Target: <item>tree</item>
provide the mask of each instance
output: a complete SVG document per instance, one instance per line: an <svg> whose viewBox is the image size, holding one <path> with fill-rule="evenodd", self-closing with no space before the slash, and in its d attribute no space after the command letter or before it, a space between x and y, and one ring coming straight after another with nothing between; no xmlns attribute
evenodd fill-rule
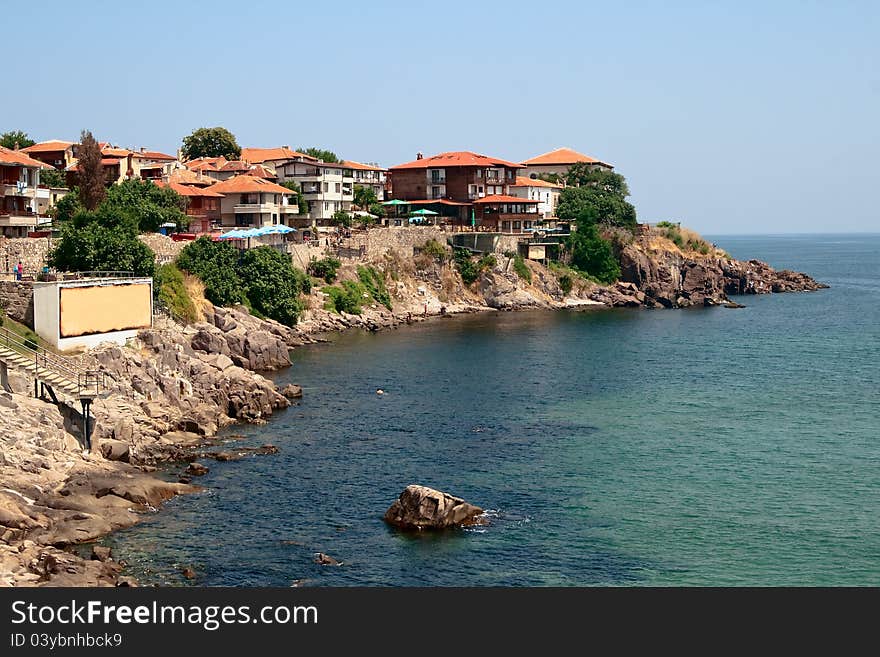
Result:
<svg viewBox="0 0 880 657"><path fill-rule="evenodd" d="M146 245L137 238L136 232L124 228L104 226L92 213L82 212L73 220L62 225L60 240L50 253L48 259L49 265L61 271L130 271L139 276L153 276L155 269L155 255Z"/></svg>
<svg viewBox="0 0 880 657"><path fill-rule="evenodd" d="M308 273L318 278L323 279L327 284L331 284L336 280L337 271L341 265L341 261L331 256L326 257L319 260L313 256L307 268Z"/></svg>
<svg viewBox="0 0 880 657"><path fill-rule="evenodd" d="M601 237L595 224L588 221L586 217L584 221L578 220L578 229L567 238L566 243L571 253L571 266L576 269L604 283L612 283L620 278L620 269L619 264L614 254L611 243Z"/></svg>
<svg viewBox="0 0 880 657"><path fill-rule="evenodd" d="M46 169L41 171L40 176L40 184L52 188L66 188L67 186L66 176L63 172L55 169Z"/></svg>
<svg viewBox="0 0 880 657"><path fill-rule="evenodd" d="M140 232L157 232L163 223L174 223L178 230L185 228L188 224L188 218L184 212L186 205L185 199L172 189L158 186L152 182L138 179L129 179L113 185L107 191L107 195L100 209L103 215L125 216L135 224Z"/></svg>
<svg viewBox="0 0 880 657"><path fill-rule="evenodd" d="M625 178L620 174L603 169L593 168L584 163L578 163L570 167L565 177L568 186L561 192L556 213L559 219L567 221L584 220L588 222L619 226L634 230L637 224L636 211L633 205L626 201L629 191Z"/></svg>
<svg viewBox="0 0 880 657"><path fill-rule="evenodd" d="M79 191L79 199L85 209L91 211L95 210L104 198L106 193L106 181L101 161L102 157L101 148L89 130L82 130L76 168Z"/></svg>
<svg viewBox="0 0 880 657"><path fill-rule="evenodd" d="M351 227L352 223L352 216L348 213L343 210L338 210L333 214L331 218L331 222L335 225L345 227Z"/></svg>
<svg viewBox="0 0 880 657"><path fill-rule="evenodd" d="M197 276L205 286L205 297L215 305L224 306L244 303L245 299L244 288L237 269L239 256L235 248L226 242L213 242L210 238L201 237L186 246L179 255L176 263L179 269Z"/></svg>
<svg viewBox="0 0 880 657"><path fill-rule="evenodd" d="M293 192L290 196L298 206L299 214L304 215L309 213L309 206L302 193L300 184L297 181L289 180L281 183L282 186L289 189Z"/></svg>
<svg viewBox="0 0 880 657"><path fill-rule="evenodd" d="M371 187L359 185L354 185L353 192L353 202L362 210L367 210L371 205L379 203L376 193Z"/></svg>
<svg viewBox="0 0 880 657"><path fill-rule="evenodd" d="M309 155L324 162L331 163L340 163L341 159L332 151L315 147L303 148L301 147L296 150L302 153Z"/></svg>
<svg viewBox="0 0 880 657"><path fill-rule="evenodd" d="M582 162L571 166L565 175L565 183L570 186L594 186L623 198L629 197L630 193L627 182L622 174L616 173L603 168L598 168Z"/></svg>
<svg viewBox="0 0 880 657"><path fill-rule="evenodd" d="M9 131L0 134L0 146L15 150L16 145L20 148L26 148L35 144L35 141L28 136L25 132L19 130Z"/></svg>
<svg viewBox="0 0 880 657"><path fill-rule="evenodd" d="M181 150L183 159L188 161L200 157L224 157L230 160L234 160L240 157L241 149L232 133L224 127L203 128L195 129L190 135L184 137Z"/></svg>
<svg viewBox="0 0 880 657"><path fill-rule="evenodd" d="M241 258L239 266L239 276L247 288L246 295L252 309L261 315L275 320L289 326L295 325L304 305L299 298L301 293L310 291L311 284L307 276L302 272L293 268L290 257L269 246L262 246L245 251Z"/></svg>
<svg viewBox="0 0 880 657"><path fill-rule="evenodd" d="M77 187L73 187L70 191L57 202L54 208L54 217L57 221L62 222L72 220L74 216L84 210L83 206L79 198L79 191Z"/></svg>

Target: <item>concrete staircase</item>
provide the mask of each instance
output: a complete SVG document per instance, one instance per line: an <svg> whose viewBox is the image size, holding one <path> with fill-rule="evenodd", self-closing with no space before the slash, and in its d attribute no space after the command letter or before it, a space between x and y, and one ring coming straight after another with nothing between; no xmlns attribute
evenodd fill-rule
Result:
<svg viewBox="0 0 880 657"><path fill-rule="evenodd" d="M50 385L57 392L65 393L78 398L80 391L80 383L69 374L59 372L55 369L50 369L39 364L39 358L30 357L4 346L0 345L0 361L4 362L9 366L23 371L33 376L36 380Z"/></svg>

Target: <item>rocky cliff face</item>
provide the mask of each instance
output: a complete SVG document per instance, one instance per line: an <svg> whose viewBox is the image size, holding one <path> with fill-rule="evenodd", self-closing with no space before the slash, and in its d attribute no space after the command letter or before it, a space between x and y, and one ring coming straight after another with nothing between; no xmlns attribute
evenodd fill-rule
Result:
<svg viewBox="0 0 880 657"><path fill-rule="evenodd" d="M669 241L639 239L621 249L621 281L631 284L645 295L644 305L671 308L725 303L730 295L755 294L816 290L827 286L817 282L806 274L785 270L777 271L765 263L755 260L744 262L717 254L705 255L684 253Z"/></svg>

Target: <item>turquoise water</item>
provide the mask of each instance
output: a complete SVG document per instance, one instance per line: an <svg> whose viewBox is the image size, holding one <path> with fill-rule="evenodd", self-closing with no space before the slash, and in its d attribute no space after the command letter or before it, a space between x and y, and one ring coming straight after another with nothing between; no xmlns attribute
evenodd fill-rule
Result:
<svg viewBox="0 0 880 657"><path fill-rule="evenodd" d="M211 465L204 493L175 500L145 523L107 539L138 576L157 583L184 584L179 567L193 565L200 585L360 585L575 585L880 585L880 459L877 368L880 354L880 236L801 236L712 238L733 255L804 271L833 286L820 292L740 298L747 309L637 310L495 314L434 321L380 334L345 334L334 343L296 350L293 367L276 378L303 384L305 398L263 427L236 427L248 444L275 443L280 454ZM380 517L403 488L415 482L447 490L491 510L492 524L483 529L414 536L387 528ZM345 562L342 567L321 567L311 561L319 550Z"/></svg>

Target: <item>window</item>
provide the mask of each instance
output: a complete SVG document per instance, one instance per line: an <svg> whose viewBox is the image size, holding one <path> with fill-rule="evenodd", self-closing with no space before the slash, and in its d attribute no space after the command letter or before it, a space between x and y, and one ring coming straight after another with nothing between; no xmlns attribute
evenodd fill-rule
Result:
<svg viewBox="0 0 880 657"><path fill-rule="evenodd" d="M477 179L482 178L482 171L481 169L477 169L476 174Z"/></svg>
<svg viewBox="0 0 880 657"><path fill-rule="evenodd" d="M521 227L521 222L519 221L514 221L513 223L513 227L515 230L519 230Z"/></svg>
<svg viewBox="0 0 880 657"><path fill-rule="evenodd" d="M532 228L533 221L524 221L523 223L523 227L526 229L528 229Z"/></svg>
<svg viewBox="0 0 880 657"><path fill-rule="evenodd" d="M324 182L323 185L323 190L324 192L328 192L329 190L329 184L328 182Z"/></svg>
<svg viewBox="0 0 880 657"><path fill-rule="evenodd" d="M324 211L328 211L329 209L329 203L325 201L324 204Z"/></svg>
<svg viewBox="0 0 880 657"><path fill-rule="evenodd" d="M273 225L277 225L278 223L278 218L277 214L272 214L272 221Z"/></svg>
<svg viewBox="0 0 880 657"><path fill-rule="evenodd" d="M483 193L483 186L479 186L478 189L478 194L482 195Z"/></svg>
<svg viewBox="0 0 880 657"><path fill-rule="evenodd" d="M335 191L336 193L340 193L341 189L341 183L335 183Z"/></svg>
<svg viewBox="0 0 880 657"><path fill-rule="evenodd" d="M432 189L432 194L431 198L437 199L442 198L441 191L441 187L439 186L432 186L431 191Z"/></svg>

